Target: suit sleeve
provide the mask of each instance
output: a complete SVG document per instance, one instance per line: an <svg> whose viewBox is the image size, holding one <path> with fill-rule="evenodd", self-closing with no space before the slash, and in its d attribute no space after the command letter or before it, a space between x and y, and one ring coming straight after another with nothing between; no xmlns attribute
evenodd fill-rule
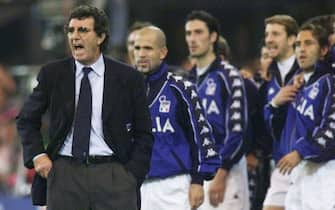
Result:
<svg viewBox="0 0 335 210"><path fill-rule="evenodd" d="M152 149L153 145L153 137L151 132L151 128L152 124L145 93L145 89L143 77L136 71L136 78L134 82L132 99L134 108L133 117L134 126L133 127L133 148L130 155L130 159L127 165L128 169L134 174L139 181L143 181L143 180L149 169Z"/></svg>
<svg viewBox="0 0 335 210"><path fill-rule="evenodd" d="M315 127L312 133L307 136L304 136L298 139L294 147L303 158L304 159L319 162L327 161L334 158L335 150L335 144L334 140L335 130L335 96L334 91L335 86L334 75L332 78L327 80L327 87L325 93L325 99L323 104L322 111L321 121L319 125Z"/></svg>
<svg viewBox="0 0 335 210"><path fill-rule="evenodd" d="M18 133L21 138L22 143L23 147L23 155L25 166L29 168L33 168L33 164L32 159L37 155L45 152L45 149L43 143L42 135L40 130L41 126L42 115L44 114L47 109L49 104L48 83L46 77L46 70L42 68L37 78L38 84L33 90L32 94L28 98L24 104L17 118L17 127Z"/></svg>

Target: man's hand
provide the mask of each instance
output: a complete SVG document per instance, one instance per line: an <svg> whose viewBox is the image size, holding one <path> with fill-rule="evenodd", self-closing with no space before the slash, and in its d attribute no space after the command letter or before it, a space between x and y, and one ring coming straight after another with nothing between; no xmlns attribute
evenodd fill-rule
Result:
<svg viewBox="0 0 335 210"><path fill-rule="evenodd" d="M199 184L191 184L189 191L189 199L190 205L192 210L195 210L203 203L204 199L204 193L203 186Z"/></svg>
<svg viewBox="0 0 335 210"><path fill-rule="evenodd" d="M297 88L299 89L303 84L304 86L304 77L303 73L302 73L295 75L293 78L293 85Z"/></svg>
<svg viewBox="0 0 335 210"><path fill-rule="evenodd" d="M259 161L255 154L249 153L251 154L248 154L246 158L247 158L247 169L250 170L255 170L259 164Z"/></svg>
<svg viewBox="0 0 335 210"><path fill-rule="evenodd" d="M41 176L45 178L47 178L50 171L52 167L52 162L48 156L46 155L48 154L44 154L40 156L33 160L34 166L35 171Z"/></svg>
<svg viewBox="0 0 335 210"><path fill-rule="evenodd" d="M278 162L277 166L279 169L280 173L285 174L290 174L293 168L300 163L301 159L301 157L299 153L295 150L286 155Z"/></svg>
<svg viewBox="0 0 335 210"><path fill-rule="evenodd" d="M294 100L298 91L297 85L289 85L282 87L275 97L273 99L271 103L272 105L276 106L280 106L285 104Z"/></svg>
<svg viewBox="0 0 335 210"><path fill-rule="evenodd" d="M209 199L212 206L216 207L221 203L223 202L225 192L226 184L226 179L228 175L228 172L224 169L219 168L217 172L210 185L209 190Z"/></svg>

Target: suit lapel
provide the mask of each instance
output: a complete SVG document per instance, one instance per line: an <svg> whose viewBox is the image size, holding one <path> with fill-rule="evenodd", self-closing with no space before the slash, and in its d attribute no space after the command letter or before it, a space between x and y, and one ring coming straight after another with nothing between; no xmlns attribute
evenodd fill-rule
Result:
<svg viewBox="0 0 335 210"><path fill-rule="evenodd" d="M111 113L111 111L116 104L118 100L118 94L120 94L120 86L119 84L117 72L114 65L113 61L109 60L104 57L105 67L104 83L102 113L102 117L104 122Z"/></svg>
<svg viewBox="0 0 335 210"><path fill-rule="evenodd" d="M71 122L72 122L75 110L75 69L74 60L70 59L68 63L62 68L62 72L60 80L61 86L60 85L61 91L61 93L64 100L64 106L66 115L68 116Z"/></svg>

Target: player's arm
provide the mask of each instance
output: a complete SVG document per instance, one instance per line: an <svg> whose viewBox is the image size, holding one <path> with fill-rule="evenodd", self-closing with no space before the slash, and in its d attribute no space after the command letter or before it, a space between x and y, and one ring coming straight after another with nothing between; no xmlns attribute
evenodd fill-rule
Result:
<svg viewBox="0 0 335 210"><path fill-rule="evenodd" d="M326 87L321 90L325 91L324 93L325 97L321 104L324 106L319 109L323 111L322 112L319 125L315 127L313 131L310 135L299 138L296 142L294 148L300 155L303 159L320 162L329 160L334 157L335 145L334 137L335 135L335 90L335 83L334 76L326 78Z"/></svg>

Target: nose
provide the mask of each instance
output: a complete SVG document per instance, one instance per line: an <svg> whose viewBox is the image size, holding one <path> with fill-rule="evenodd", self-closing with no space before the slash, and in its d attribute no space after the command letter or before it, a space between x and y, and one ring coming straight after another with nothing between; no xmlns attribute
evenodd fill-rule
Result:
<svg viewBox="0 0 335 210"><path fill-rule="evenodd" d="M193 33L190 33L186 34L186 39L187 43L193 43L194 41L194 34Z"/></svg>
<svg viewBox="0 0 335 210"><path fill-rule="evenodd" d="M299 48L297 49L301 52L304 52L306 47L304 44L301 44Z"/></svg>
<svg viewBox="0 0 335 210"><path fill-rule="evenodd" d="M73 31L68 33L68 35L71 40L75 40L80 38L80 34L79 34L78 30L73 30Z"/></svg>
<svg viewBox="0 0 335 210"><path fill-rule="evenodd" d="M269 34L265 36L265 43L271 43L273 40L273 36L270 34Z"/></svg>
<svg viewBox="0 0 335 210"><path fill-rule="evenodd" d="M147 54L145 50L143 49L139 49L139 50L138 54L140 58L142 58L146 57L146 53Z"/></svg>

